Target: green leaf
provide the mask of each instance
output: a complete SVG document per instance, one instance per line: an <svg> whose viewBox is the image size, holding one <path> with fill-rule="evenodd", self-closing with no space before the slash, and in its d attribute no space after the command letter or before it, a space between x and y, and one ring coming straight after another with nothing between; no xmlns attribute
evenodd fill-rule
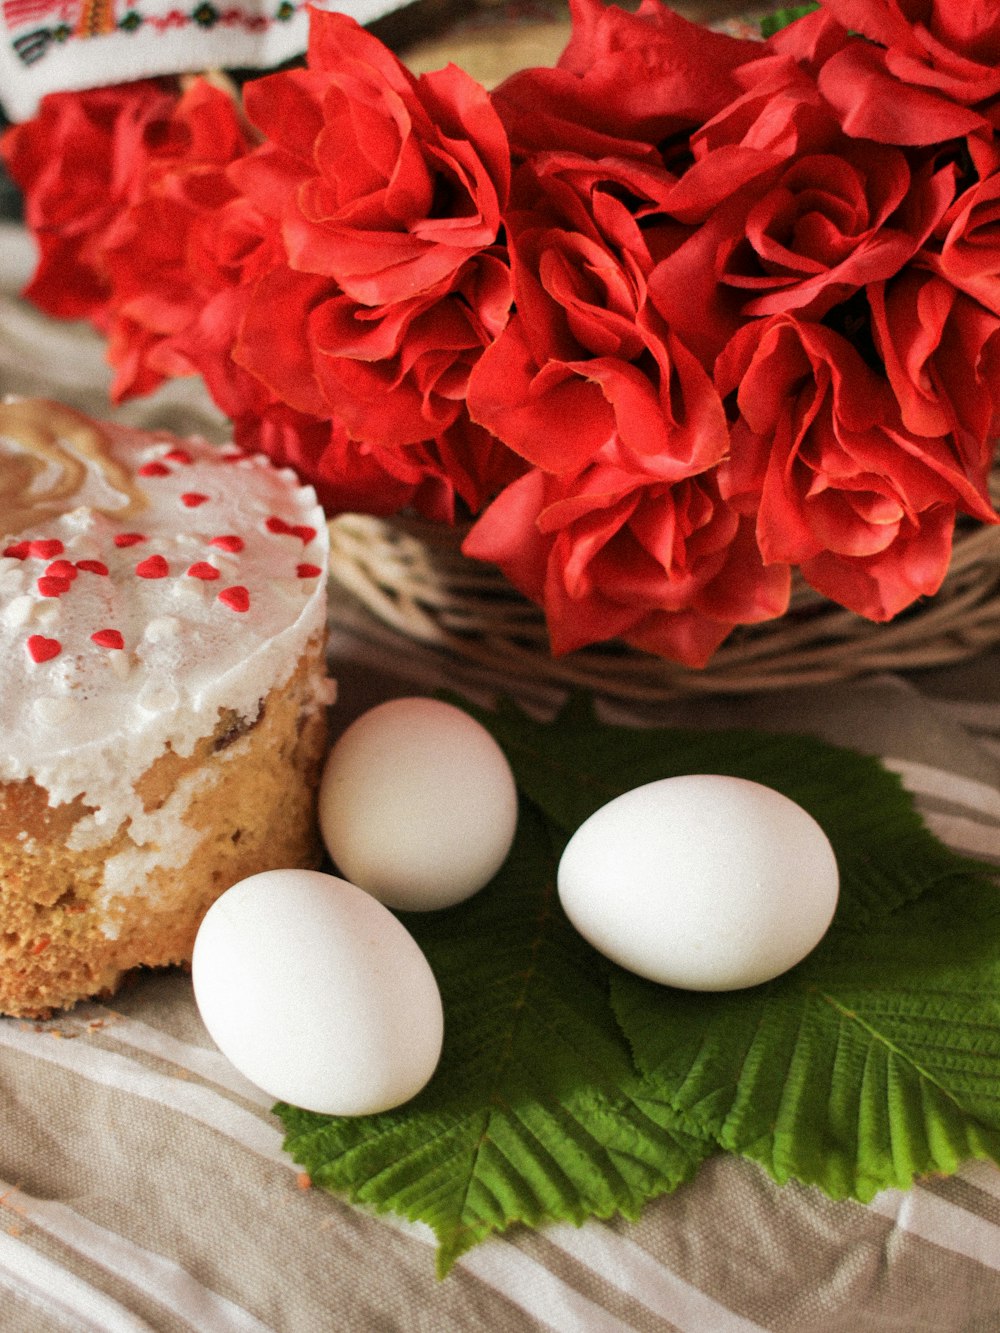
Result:
<svg viewBox="0 0 1000 1333"><path fill-rule="evenodd" d="M1000 1156L1000 897L994 882L972 878L941 882L924 899L860 932L834 926L818 949L796 969L764 986L731 995L701 996L657 988L616 968L612 983L612 1002L651 1088L691 1122L714 1135L722 1148L759 1160L780 1183L792 1179L818 1185L829 1195L867 1200L885 1186L906 1187L920 1174L953 1171L969 1157Z"/></svg>
<svg viewBox="0 0 1000 1333"><path fill-rule="evenodd" d="M842 893L833 925L821 945L798 968L764 986L717 996L663 988L611 966L611 999L651 1094L682 1113L686 1126L713 1135L724 1149L759 1159L781 1183L791 1178L819 1185L832 1196L868 1199L882 1187L907 1185L920 1173L952 1170L966 1158L1000 1153L1000 889L984 867L954 854L928 831L898 778L872 757L803 736L743 731L623 730L597 725L585 704L577 700L553 728L524 720L508 707L498 718L478 714L506 747L520 785L567 834L601 804L635 785L684 772L724 773L760 781L795 799L821 823L836 850Z"/></svg>
<svg viewBox="0 0 1000 1333"><path fill-rule="evenodd" d="M821 5L817 2L785 7L763 17L760 21L760 26L762 37L767 38L799 19L817 10Z"/></svg>
<svg viewBox="0 0 1000 1333"><path fill-rule="evenodd" d="M509 704L495 713L468 708L496 736L510 759L523 799L513 855L492 884L464 905L404 918L436 971L445 1007L446 1037L441 1066L421 1096L390 1114L352 1119L323 1117L280 1105L289 1150L315 1181L360 1203L429 1223L439 1239L438 1268L442 1275L471 1245L514 1224L638 1214L645 1201L674 1188L719 1148L761 1161L776 1179L815 1183L832 1196L865 1198L928 1171L951 1171L970 1156L1000 1157L1000 889L985 868L953 854L929 833L900 782L873 758L807 737L740 730L627 729L599 724L586 700L575 699L554 723L537 723ZM841 897L832 927L817 949L792 972L751 990L712 995L655 986L606 962L571 929L554 893L557 862L567 839L594 810L623 791L655 779L688 772L733 774L771 785L809 809L831 838L841 870Z"/></svg>
<svg viewBox="0 0 1000 1333"><path fill-rule="evenodd" d="M705 1155L716 1150L710 1138L686 1132L680 1115L647 1094L637 1101L638 1078L608 1002L606 964L571 929L557 905L553 877L563 841L529 804L524 807L513 852L494 883L467 903L444 912L407 915L404 920L427 954L442 991L447 1032L441 1065L428 1087L406 1107L374 1117L325 1117L279 1105L288 1136L285 1147L318 1185L345 1192L354 1201L429 1223L439 1238L438 1269L442 1275L470 1246L516 1222L536 1225L550 1218L581 1222L591 1215L636 1217L645 1201L688 1178Z"/></svg>

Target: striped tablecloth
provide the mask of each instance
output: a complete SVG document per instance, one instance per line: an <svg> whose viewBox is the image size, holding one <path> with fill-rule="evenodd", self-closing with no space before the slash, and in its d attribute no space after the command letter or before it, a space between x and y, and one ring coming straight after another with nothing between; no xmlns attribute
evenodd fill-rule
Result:
<svg viewBox="0 0 1000 1333"><path fill-rule="evenodd" d="M198 1017L185 974L149 974L107 1004L89 1004L46 1024L0 1019L0 1329L26 1333L66 1330L180 1332L515 1333L544 1328L567 1333L678 1330L688 1333L993 1333L1000 1328L1000 1170L982 1162L904 1193L884 1192L869 1206L835 1203L810 1188L776 1186L750 1162L720 1157L707 1162L690 1184L649 1206L641 1220L513 1231L470 1252L443 1283L434 1279L432 1237L424 1228L374 1216L309 1186L281 1147L281 1129L268 1104L214 1049ZM952 847L1000 863L1000 657L1000 653L959 668L743 700L703 700L660 708L655 719L665 724L758 726L810 732L881 755L913 791L930 826ZM31 258L22 233L11 226L0 233L0 388L46 393L103 413L106 376L99 342L81 328L47 323L14 296ZM448 685L480 696L491 684L428 650L414 648L344 604L334 607L332 648L343 722L380 697ZM224 428L194 385L177 385L118 414L131 421L218 433Z"/></svg>

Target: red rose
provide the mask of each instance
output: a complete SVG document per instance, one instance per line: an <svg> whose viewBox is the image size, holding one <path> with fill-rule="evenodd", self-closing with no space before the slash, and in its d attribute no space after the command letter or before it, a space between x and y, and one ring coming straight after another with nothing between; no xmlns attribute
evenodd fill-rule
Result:
<svg viewBox="0 0 1000 1333"><path fill-rule="evenodd" d="M260 394L255 409L233 417L234 440L244 450L251 453L264 453L280 466L287 466L296 471L303 481L314 486L321 504L327 503L325 483L327 478L335 476L341 451L341 433L329 420L321 420L296 413L286 405ZM336 506L331 503L330 512L335 512Z"/></svg>
<svg viewBox="0 0 1000 1333"><path fill-rule="evenodd" d="M289 466L313 485L327 513L354 511L387 515L411 505L431 520L447 522L452 520L452 493L440 473L440 466L426 458L422 445L410 450L384 451L357 445L339 422L306 418L279 404L272 407L261 419L243 419L235 435L243 448L263 450L275 462Z"/></svg>
<svg viewBox="0 0 1000 1333"><path fill-rule="evenodd" d="M993 312L1000 313L1000 171L972 186L959 196L945 221L939 254L932 256L929 262L958 288L967 292Z"/></svg>
<svg viewBox="0 0 1000 1333"><path fill-rule="evenodd" d="M313 371L326 402L337 405L338 414L356 438L385 446L408 445L443 433L463 414L468 377L484 348L506 325L511 301L510 275L506 262L493 252L486 252L449 279L448 287L373 310L344 296L321 300L311 316L309 326Z"/></svg>
<svg viewBox="0 0 1000 1333"><path fill-rule="evenodd" d="M702 470L721 458L729 444L721 404L706 372L648 302L646 284L660 247L674 244L675 223L657 213L658 197L669 191L672 177L627 160L592 163L568 153L542 156L517 177L518 205L509 217L517 313L472 371L468 393L469 414L530 462L551 473L577 473L607 445L668 481Z"/></svg>
<svg viewBox="0 0 1000 1333"><path fill-rule="evenodd" d="M24 194L26 223L35 236L39 253L37 268L24 294L46 313L63 318L87 318L101 324L111 294L104 256L108 238L119 227L123 211L143 194L150 149L173 114L179 94L167 80L150 80L108 88L44 96L36 118L7 129L2 141L5 164Z"/></svg>
<svg viewBox="0 0 1000 1333"><path fill-rule="evenodd" d="M949 165L936 171L930 163L914 173L901 150L846 138L826 151L796 157L780 172L772 186L759 194L746 213L743 239L730 251L719 280L749 294L742 311L753 316L794 309L818 316L859 288L897 273L919 249L944 214L954 195L954 174Z"/></svg>
<svg viewBox="0 0 1000 1333"><path fill-rule="evenodd" d="M770 51L794 60L814 76L825 63L850 40L848 32L829 12L829 8L819 0L821 7L780 28L767 39L766 45Z"/></svg>
<svg viewBox="0 0 1000 1333"><path fill-rule="evenodd" d="M496 243L511 170L506 138L485 90L454 66L416 78L373 36L342 14L311 10L308 70L287 72L252 81L244 90L248 115L267 137L267 143L236 172L236 180L261 209L281 219L291 268L330 278L361 306L382 306L436 290L463 268L467 260Z"/></svg>
<svg viewBox="0 0 1000 1333"><path fill-rule="evenodd" d="M262 442L267 430L266 418L274 411L284 433L288 431L288 421L303 422L317 420L304 413L298 413L283 403L259 380L244 370L232 359L232 350L242 323L251 290L250 286L237 284L223 289L207 300L197 319L173 340L186 365L201 375L213 401L232 422L245 447L270 452ZM260 422L260 439L255 437L255 422Z"/></svg>
<svg viewBox="0 0 1000 1333"><path fill-rule="evenodd" d="M465 554L497 564L515 587L544 607L552 648L558 654L613 637L693 667L703 666L735 624L755 622L781 615L788 604L788 569L764 569L754 543L750 521L743 520L721 499L711 471L670 484L652 475L599 460L575 476L552 477L534 469L506 489L481 516L464 543Z"/></svg>
<svg viewBox="0 0 1000 1333"><path fill-rule="evenodd" d="M909 268L887 284L874 284L869 290L875 340L907 430L919 436L950 436L965 462L966 471L984 497L988 492L988 475L993 453L994 421L1000 409L1000 318L928 270Z"/></svg>
<svg viewBox="0 0 1000 1333"><path fill-rule="evenodd" d="M735 72L734 79L741 89L718 113L690 134L690 148L693 164L683 179L691 185L701 177L705 178L685 210L700 219L707 213L700 199L707 193L712 203L719 202L724 195L713 198L709 182L720 174L720 161L728 161L727 181L728 191L763 174L770 166L782 163L795 156L827 150L842 137L835 114L819 93L814 76L797 60L785 55L765 57Z"/></svg>
<svg viewBox="0 0 1000 1333"><path fill-rule="evenodd" d="M733 331L732 318L798 309L817 316L865 284L891 276L913 257L941 219L954 198L956 171L953 161L912 163L901 149L845 137L810 73L784 55L763 60L743 72L751 88L690 137L692 162L676 183L665 206L674 218L708 231L672 253L651 286L660 312L694 345L718 353L720 333ZM688 299L691 292L704 293L696 303Z"/></svg>
<svg viewBox="0 0 1000 1333"><path fill-rule="evenodd" d="M260 421L246 421L236 435L243 447L261 449L275 460L292 467L316 488L319 499L328 513L346 512L391 515L409 507L431 521L453 523L456 493L464 500L470 510L482 508L485 490L490 496L503 489L524 467L489 435L464 419L435 440L392 450L353 441L338 422L310 423L285 409L286 420L275 407Z"/></svg>
<svg viewBox="0 0 1000 1333"><path fill-rule="evenodd" d="M263 414L274 399L263 383L239 366L231 356L256 282L284 257L276 227L241 196L232 198L221 207L191 215L184 245L188 288L200 298L192 317L170 337L170 347L202 376L217 406L232 419Z"/></svg>
<svg viewBox="0 0 1000 1333"><path fill-rule="evenodd" d="M859 35L828 61L820 76L820 89L840 114L847 133L894 144L930 144L970 135L989 137L992 115L985 106L1000 94L1000 10L987 0L823 0L824 7L840 24Z"/></svg>
<svg viewBox="0 0 1000 1333"><path fill-rule="evenodd" d="M116 400L153 390L167 377L200 371L181 347L181 338L225 280L206 270L205 238L214 236L217 211L235 195L224 174L226 165L245 150L248 142L231 98L202 80L194 80L182 95L153 83L49 98L38 120L19 127L12 141L11 160L24 170L33 152L50 151L66 182L65 193L80 216L60 212L67 206L46 171L25 181L29 218L39 237L41 260L27 295L49 313L86 315L108 336L108 359L116 369L111 393ZM80 137L92 153L101 155L92 175L78 170L74 147Z"/></svg>
<svg viewBox="0 0 1000 1333"><path fill-rule="evenodd" d="M952 0L821 0L826 11L844 26L884 49L885 65L897 78L915 86L939 90L955 101L972 106L1000 93L1000 12L991 0L967 0L959 5Z"/></svg>
<svg viewBox="0 0 1000 1333"><path fill-rule="evenodd" d="M382 448L401 447L440 435L463 413L468 376L488 341L506 324L512 295L507 264L491 251L475 258L438 289L373 310L331 289L328 281L279 267L256 287L235 348L236 359L267 383L280 398L317 415L336 415L355 437Z"/></svg>
<svg viewBox="0 0 1000 1333"><path fill-rule="evenodd" d="M757 541L765 562L799 565L805 578L825 596L873 620L888 620L918 597L936 592L948 568L956 508L961 508L985 522L996 521L980 482L947 438L920 438L905 430L888 384L866 365L856 350L834 330L781 315L741 328L718 361L717 384L724 397L734 392L738 415L732 426L732 451L720 474L721 492L746 513L755 512Z"/></svg>
<svg viewBox="0 0 1000 1333"><path fill-rule="evenodd" d="M846 138L808 73L783 55L759 62L745 73L756 76L750 89L691 137L692 161L670 190L663 207L688 231L658 262L648 281L649 298L662 318L711 372L717 356L746 318L793 309L819 317L867 284L891 276L917 253L948 208L955 190L955 163L927 161L913 167L902 150Z"/></svg>
<svg viewBox="0 0 1000 1333"><path fill-rule="evenodd" d="M349 511L388 515L410 507L434 522L453 522L456 493L474 498L481 477L488 477L491 494L512 480L511 455L481 431L473 439L451 438L454 432L446 432L439 441L429 441L403 449L382 449L353 441L341 423L300 413L263 393L255 410L233 417L234 439L248 452L262 452L278 464L293 468L302 480L312 485L323 508L330 514ZM467 422L470 434L476 430Z"/></svg>
<svg viewBox="0 0 1000 1333"><path fill-rule="evenodd" d="M761 56L762 45L712 32L679 16L657 0L643 0L634 14L597 0L570 0L573 34L555 69L537 68L517 72L500 84L493 97L517 153L563 148L597 157L611 153L656 158L658 145L670 136L691 129L719 111L738 90L730 77L736 68Z"/></svg>
<svg viewBox="0 0 1000 1333"><path fill-rule="evenodd" d="M454 67L416 79L378 40L343 15L313 11L308 67L257 80L247 88L247 112L268 139L230 172L247 201L279 226L283 253L252 288L234 345L235 361L299 414L336 421L335 446L368 477L378 462L390 494L410 494L439 517L446 508L439 491L479 508L496 486L494 447L482 448L482 431L467 428L464 399L470 369L508 318L511 298L508 266L497 241L509 184L510 160L504 132L483 88ZM449 477L443 455L454 461L457 477ZM348 477L340 490L357 490Z"/></svg>
<svg viewBox="0 0 1000 1333"><path fill-rule="evenodd" d="M112 293L109 305L109 359L116 370L112 395L117 399L148 391L163 379L198 372L211 379L211 372L193 352L192 331L217 293L241 279L248 257L241 253L232 267L219 260L228 232L221 218L236 196L225 169L248 149L248 134L231 96L202 79L192 81L150 144L142 194L123 214L104 255ZM136 360L137 341L128 335L129 323L142 330L147 347ZM256 218L257 242L260 246L264 219Z"/></svg>
<svg viewBox="0 0 1000 1333"><path fill-rule="evenodd" d="M254 293L259 299L266 286L243 285L222 291L207 305L199 322L188 331L184 346L191 361L203 375L214 400L233 421L236 441L244 448L265 453L279 463L293 467L303 479L314 486L321 504L331 513L350 510L387 515L410 506L434 521L453 521L456 494L472 511L481 508L486 498L503 488L522 469L517 460L485 433L462 416L436 439L389 447L352 439L344 423L330 414L323 401L315 402L316 412L295 408L261 379L243 369L229 355L245 323L244 315Z"/></svg>

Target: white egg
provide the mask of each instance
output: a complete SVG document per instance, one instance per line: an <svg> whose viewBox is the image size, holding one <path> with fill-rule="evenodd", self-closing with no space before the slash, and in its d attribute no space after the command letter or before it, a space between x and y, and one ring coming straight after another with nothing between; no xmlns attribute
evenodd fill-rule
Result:
<svg viewBox="0 0 1000 1333"><path fill-rule="evenodd" d="M405 910L429 910L454 905L480 890L496 873L510 851L517 823L517 793L510 766L498 744L480 723L457 707L431 698L411 697L384 702L357 718L338 739L328 755L319 791L319 819L324 841L338 871L390 907Z"/></svg>
<svg viewBox="0 0 1000 1333"><path fill-rule="evenodd" d="M274 870L251 876L226 891L206 913L194 943L192 974L196 1002L207 1030L221 1051L243 1075L274 1098L311 1111L340 1115L362 1115L389 1109L410 1099L426 1084L438 1064L443 1036L443 1011L437 984L424 954L403 924L369 894L337 877L309 870Z"/></svg>
<svg viewBox="0 0 1000 1333"><path fill-rule="evenodd" d="M822 828L801 806L771 788L744 779L717 775L686 775L656 781L623 794L596 811L573 835L560 861L557 880L560 900L572 924L595 948L630 971L657 982L691 990L724 991L756 985L782 973L803 959L823 937L833 916L839 893L839 876L834 852Z"/></svg>

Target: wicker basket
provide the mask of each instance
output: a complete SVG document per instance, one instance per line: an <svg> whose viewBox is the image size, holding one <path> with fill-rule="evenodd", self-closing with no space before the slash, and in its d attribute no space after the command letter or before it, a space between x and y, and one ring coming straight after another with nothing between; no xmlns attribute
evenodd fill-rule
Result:
<svg viewBox="0 0 1000 1333"><path fill-rule="evenodd" d="M445 650L453 658L517 679L522 689L585 688L616 699L647 703L699 694L760 692L797 684L845 680L880 671L939 666L969 658L1000 641L1000 528L968 524L957 532L949 573L941 590L887 624L875 624L820 597L804 583L796 579L789 611L780 619L734 631L704 670L690 670L619 644L598 645L557 658L551 654L542 610L515 591L495 567L465 558L460 551L462 530L406 518L383 519L351 514L331 521L333 580L380 621L414 642ZM1000 505L1000 467L992 477L993 502Z"/></svg>

